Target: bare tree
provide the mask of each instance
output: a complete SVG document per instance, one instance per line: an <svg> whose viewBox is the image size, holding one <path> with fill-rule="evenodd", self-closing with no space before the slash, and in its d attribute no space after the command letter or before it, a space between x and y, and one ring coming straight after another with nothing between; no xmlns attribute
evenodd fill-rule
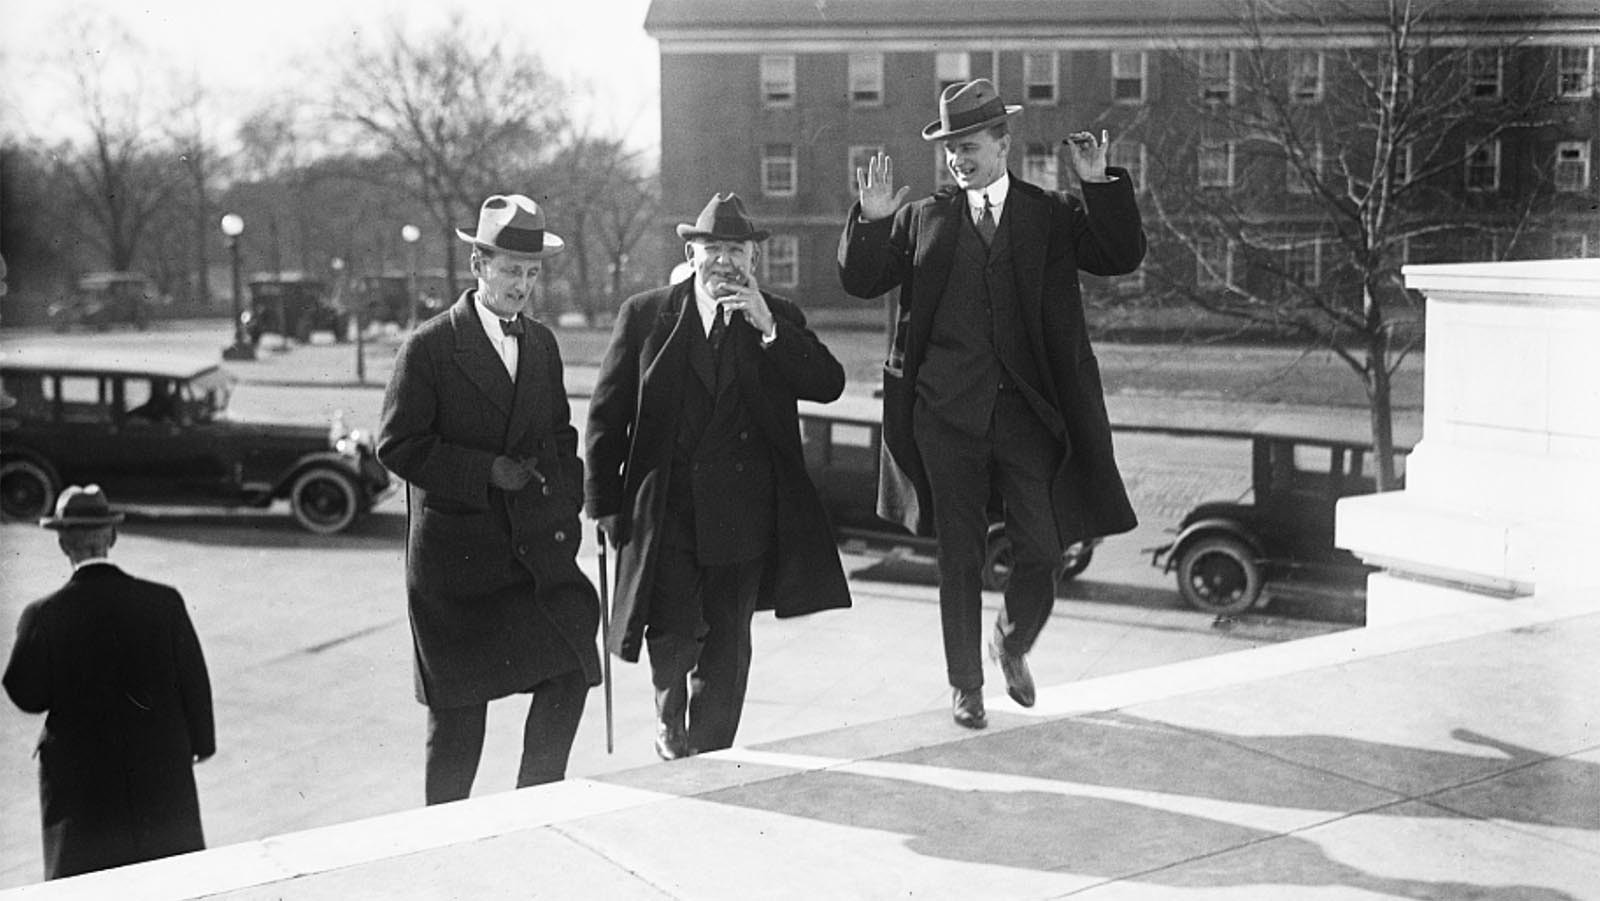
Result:
<svg viewBox="0 0 1600 901"><path fill-rule="evenodd" d="M645 171L642 154L626 147L620 139L577 133L568 136L547 171L562 188L552 198L551 207L571 245L567 260L557 259L559 271L573 287L578 307L592 324L603 305L614 307L621 299L629 254L650 225L658 200L653 189L654 179Z"/></svg>
<svg viewBox="0 0 1600 901"><path fill-rule="evenodd" d="M434 227L445 237L446 270L452 282L456 271L454 227L473 220L484 195L520 184L512 175L539 171L550 155L554 138L562 132L564 89L544 69L540 61L508 42L469 32L459 13L442 30L414 41L392 26L380 48L355 47L337 82L329 106L336 120L351 124L370 151L399 160Z"/></svg>
<svg viewBox="0 0 1600 901"><path fill-rule="evenodd" d="M1151 146L1151 208L1161 229L1191 265L1167 266L1160 288L1216 314L1294 335L1336 353L1362 381L1369 401L1379 489L1394 488L1391 377L1420 336L1418 299L1404 289L1399 267L1445 238L1458 242L1471 235L1514 235L1527 226L1537 192L1499 191L1501 139L1547 122L1549 87L1510 87L1501 76L1513 63L1525 73L1539 58L1474 21L1471 4L1412 0L1343 3L1326 0L1238 0L1238 34L1218 49L1184 52L1194 115L1179 127L1145 121L1134 130ZM1360 23L1368 40L1315 44L1302 36L1334 34L1334 23Z"/></svg>
<svg viewBox="0 0 1600 901"><path fill-rule="evenodd" d="M194 301L208 308L213 300L210 285L210 249L217 236L214 195L217 187L220 154L208 130L209 118L206 111L206 91L198 80L191 79L178 88L173 109L165 128L168 142L172 148L187 191L187 216L192 238L191 255L194 274Z"/></svg>

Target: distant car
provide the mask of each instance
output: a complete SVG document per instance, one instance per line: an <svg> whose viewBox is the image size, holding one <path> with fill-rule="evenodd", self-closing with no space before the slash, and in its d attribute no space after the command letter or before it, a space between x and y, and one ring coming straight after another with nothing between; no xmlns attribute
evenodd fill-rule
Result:
<svg viewBox="0 0 1600 901"><path fill-rule="evenodd" d="M839 542L857 542L870 546L904 546L932 553L936 547L934 539L912 535L909 531L876 515L879 462L882 443L881 399L849 395L826 405L801 401L798 412L806 467L831 518ZM996 505L989 528L983 586L988 590L1004 591L1011 574L1012 548ZM1058 581L1070 580L1089 566L1099 539L1073 544L1063 553L1056 572Z"/></svg>
<svg viewBox="0 0 1600 901"><path fill-rule="evenodd" d="M1313 596L1330 591L1363 593L1365 576L1373 570L1352 554L1334 546L1335 505L1340 498L1373 493L1376 489L1371 441L1365 415L1346 422L1306 416L1275 416L1244 432L1212 432L1213 436L1249 439L1252 485L1249 499L1204 502L1191 509L1178 524L1174 540L1151 550L1152 564L1176 576L1178 592L1190 606L1222 615L1246 611L1270 594ZM1395 437L1395 472L1401 474L1413 440L1408 436Z"/></svg>
<svg viewBox="0 0 1600 901"><path fill-rule="evenodd" d="M34 520L51 510L57 493L67 484L99 483L116 502L137 505L267 507L277 500L286 499L296 522L309 531L325 534L343 531L395 488L390 475L375 458L371 437L337 421L325 426L238 421L227 412L233 378L209 359L142 355L119 359L61 348L21 349L0 359L0 511L7 519Z"/></svg>
<svg viewBox="0 0 1600 901"><path fill-rule="evenodd" d="M393 270L362 276L356 279L349 293L351 310L360 309L364 321L408 325L414 313L419 320L425 320L442 311L453 301L443 268L421 269L413 276L409 271ZM475 285L475 278L469 271L457 274L455 287L458 291Z"/></svg>
<svg viewBox="0 0 1600 901"><path fill-rule="evenodd" d="M123 271L90 272L78 279L71 294L57 302L50 304L47 311L51 326L57 331L66 332L76 325L103 331L116 324L127 324L141 330L147 328L152 314L166 302L154 282L143 273Z"/></svg>
<svg viewBox="0 0 1600 901"><path fill-rule="evenodd" d="M315 331L330 331L338 343L348 340L350 316L335 304L328 283L299 272L284 272L279 274L257 273L248 280L250 305L241 315L244 331L252 344L259 342L264 334L270 333L308 343Z"/></svg>

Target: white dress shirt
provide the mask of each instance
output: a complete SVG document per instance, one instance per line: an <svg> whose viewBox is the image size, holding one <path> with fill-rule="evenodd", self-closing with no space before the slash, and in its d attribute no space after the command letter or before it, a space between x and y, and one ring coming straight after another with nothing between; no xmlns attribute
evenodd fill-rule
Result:
<svg viewBox="0 0 1600 901"><path fill-rule="evenodd" d="M515 382L519 363L519 343L516 336L505 334L501 324L504 320L486 307L474 297L474 306L486 335L502 361L510 378Z"/></svg>
<svg viewBox="0 0 1600 901"><path fill-rule="evenodd" d="M994 222L998 226L1009 191L1010 181L1008 172L1002 174L997 180L982 189L970 189L966 191L969 213L975 226L981 219L985 205L985 196L993 213Z"/></svg>
<svg viewBox="0 0 1600 901"><path fill-rule="evenodd" d="M709 336L714 321L714 317L721 305L706 292L699 279L695 278L693 282L696 305L705 334ZM774 322L773 333L761 335L761 344L763 348L770 346L776 339L776 323ZM725 326L731 324L731 317L735 312L722 307L722 311L725 318Z"/></svg>

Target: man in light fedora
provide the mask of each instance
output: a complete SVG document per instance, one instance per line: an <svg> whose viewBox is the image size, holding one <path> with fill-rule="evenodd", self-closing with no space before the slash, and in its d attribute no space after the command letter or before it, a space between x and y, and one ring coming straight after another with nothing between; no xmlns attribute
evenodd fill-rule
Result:
<svg viewBox="0 0 1600 901"><path fill-rule="evenodd" d="M98 485L66 487L42 527L58 531L58 544L74 568L66 586L23 609L3 683L13 702L25 712L47 714L38 749L45 878L50 880L205 848L193 764L210 757L216 750L211 689L202 650L182 597L174 588L132 577L108 560L123 514L114 512Z"/></svg>
<svg viewBox="0 0 1600 901"><path fill-rule="evenodd" d="M1064 548L1080 540L1128 531L1137 524L1114 459L1097 362L1089 344L1077 270L1110 277L1136 270L1146 244L1128 172L1107 166L1107 138L1080 131L1062 141L1081 186L1082 200L1025 183L1008 172L1009 122L1023 107L1005 104L986 78L947 87L940 99L940 118L923 128L923 140L941 143L954 185L903 206L908 187L894 188L891 159L881 153L857 171L858 201L849 214L837 253L841 282L852 295L871 299L898 287L898 317L884 383L884 457L880 471L879 514L918 533L937 535L942 629L954 721L971 729L987 725L983 697L981 581L992 496L1001 498L1014 564L989 645L1016 703L1031 707L1036 692L1026 657L1053 609L1056 565Z"/></svg>
<svg viewBox="0 0 1600 901"><path fill-rule="evenodd" d="M622 304L591 400L587 431L587 510L620 552L610 651L632 662L647 645L657 712L656 752L666 760L732 746L740 720L751 662L751 619L758 606L785 617L850 606L849 593L826 514L805 469L798 429L797 398L829 403L841 394L846 380L841 365L810 329L798 305L759 288L756 277L761 243L769 234L750 221L737 194L714 195L694 223L676 227L693 274L684 280L631 297Z"/></svg>
<svg viewBox="0 0 1600 901"><path fill-rule="evenodd" d="M481 756L488 701L520 693L531 694L516 784L519 788L563 779L588 690L602 678L595 637L599 621L599 597L575 561L581 537L582 472L557 343L551 330L529 316L543 262L563 249L563 239L547 230L542 210L529 196L494 195L483 201L476 229L457 229L458 238L470 244L476 287L465 291L450 309L420 326L401 346L384 401L378 446L379 460L407 483L408 521L406 576L417 698L428 710L424 797L429 805L468 798Z"/></svg>

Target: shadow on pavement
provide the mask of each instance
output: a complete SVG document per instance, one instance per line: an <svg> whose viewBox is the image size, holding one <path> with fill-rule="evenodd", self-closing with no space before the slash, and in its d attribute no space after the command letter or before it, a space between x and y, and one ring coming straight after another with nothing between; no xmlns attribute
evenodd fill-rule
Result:
<svg viewBox="0 0 1600 901"><path fill-rule="evenodd" d="M1400 877L1372 872L1335 858L1335 849L1298 834L1327 823L1333 844L1361 830L1381 835L1386 826L1339 822L1351 817L1460 821L1465 831L1479 818L1588 830L1600 828L1600 811L1578 800L1600 782L1600 764L1546 755L1459 729L1454 738L1494 749L1494 756L1479 756L1325 735L1243 736L1173 726L1123 713L1051 722L835 768L818 770L699 796L703 800L902 835L908 848L928 857L1177 887L1218 888L1288 885L1349 887L1388 897L1450 901L1461 898L1573 901L1568 892L1535 885L1490 885ZM1383 775L1429 773L1437 795L1536 765L1550 769L1536 778L1545 796L1529 798L1526 792L1479 793L1471 816L1431 800L1414 801L1380 787ZM1370 778L1339 777L1337 761L1356 762Z"/></svg>

